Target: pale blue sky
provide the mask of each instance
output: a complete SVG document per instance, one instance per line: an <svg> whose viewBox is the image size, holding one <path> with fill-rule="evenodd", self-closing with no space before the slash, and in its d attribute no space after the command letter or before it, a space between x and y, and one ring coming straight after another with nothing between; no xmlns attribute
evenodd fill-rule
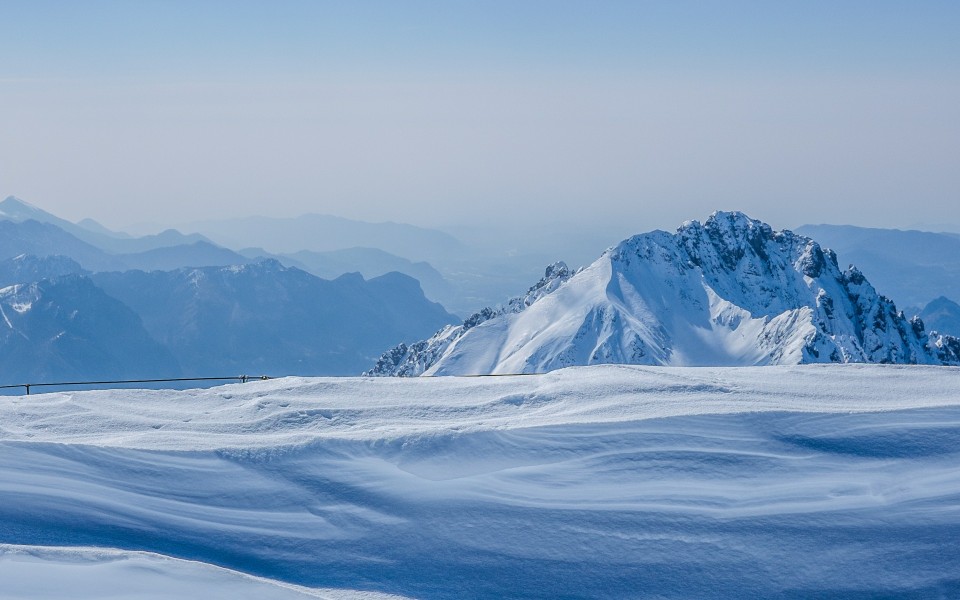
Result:
<svg viewBox="0 0 960 600"><path fill-rule="evenodd" d="M68 218L92 217L113 226L144 220L178 222L227 214L322 212L369 220L393 219L427 225L453 224L477 214L512 214L513 224L549 221L587 224L627 233L704 217L715 209L741 209L781 227L821 221L883 226L960 221L960 2L53 2L0 2L0 197L11 193Z"/></svg>

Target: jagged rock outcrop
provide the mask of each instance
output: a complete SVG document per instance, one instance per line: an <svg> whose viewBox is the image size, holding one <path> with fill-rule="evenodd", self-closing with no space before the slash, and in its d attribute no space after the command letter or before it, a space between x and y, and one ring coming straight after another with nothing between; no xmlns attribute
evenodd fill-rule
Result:
<svg viewBox="0 0 960 600"><path fill-rule="evenodd" d="M503 308L482 310L458 327L447 327L429 339L409 346L400 345L384 354L368 375L414 375L532 373L575 365L614 363L661 365L758 365L841 362L960 364L960 342L955 338L927 332L919 319L908 321L892 302L878 293L855 267L841 271L835 254L806 237L774 229L739 212L716 212L705 223L685 222L674 235L660 230L632 237L606 252L590 266L573 274L564 266L551 267L541 282Z"/></svg>
<svg viewBox="0 0 960 600"><path fill-rule="evenodd" d="M543 296L554 291L574 274L564 262L560 261L547 267L544 276L522 296L514 297L504 306L494 308L486 307L469 317L459 326L448 325L429 339L417 342L409 346L402 343L383 354L373 369L363 374L371 376L416 376L423 373L439 360L450 347L475 327L494 318L508 314L521 312Z"/></svg>

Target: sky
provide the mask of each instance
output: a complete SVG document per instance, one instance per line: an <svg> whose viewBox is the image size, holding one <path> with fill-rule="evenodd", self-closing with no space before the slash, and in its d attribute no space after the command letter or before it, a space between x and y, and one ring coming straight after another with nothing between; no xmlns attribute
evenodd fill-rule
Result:
<svg viewBox="0 0 960 600"><path fill-rule="evenodd" d="M0 196L14 195L70 220L91 217L115 229L143 221L170 224L232 216L324 213L370 221L392 220L434 227L558 231L580 228L620 236L704 218L715 210L742 210L779 228L824 222L900 228L921 223L960 231L960 2L808 1L757 2L379 1L182 2L174 1L0 2Z"/></svg>

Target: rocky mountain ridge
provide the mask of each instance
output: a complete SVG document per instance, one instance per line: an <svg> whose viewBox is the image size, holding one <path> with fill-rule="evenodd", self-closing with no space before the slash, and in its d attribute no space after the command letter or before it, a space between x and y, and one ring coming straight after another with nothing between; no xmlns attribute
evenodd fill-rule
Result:
<svg viewBox="0 0 960 600"><path fill-rule="evenodd" d="M811 239L788 231L774 231L770 226L738 212L716 212L703 223L688 221L673 234L661 230L634 236L607 251L591 265L567 276L544 277L551 282L542 292L515 299L505 307L480 311L459 327L446 327L430 339L386 352L367 375L416 375L532 373L575 365L610 363L662 365L757 365L838 362L960 364L960 342L956 338L927 332L920 318L908 320L889 299L879 295L857 268L839 269L836 254Z"/></svg>

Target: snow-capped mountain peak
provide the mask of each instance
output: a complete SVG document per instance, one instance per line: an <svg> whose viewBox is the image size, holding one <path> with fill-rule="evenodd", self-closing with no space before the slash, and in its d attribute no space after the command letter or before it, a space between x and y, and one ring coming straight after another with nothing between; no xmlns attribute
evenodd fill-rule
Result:
<svg viewBox="0 0 960 600"><path fill-rule="evenodd" d="M835 254L813 240L786 230L778 231L739 212L715 212L705 222L687 221L673 234L659 231L633 236L610 249L591 265L574 273L561 265L550 266L541 282L503 308L482 310L458 327L447 327L430 339L388 351L368 374L387 375L520 373L541 372L572 365L607 363L678 365L752 365L824 362L960 363L960 346L955 338L927 335L921 322L909 323L888 299L881 297L855 267L841 272Z"/></svg>

